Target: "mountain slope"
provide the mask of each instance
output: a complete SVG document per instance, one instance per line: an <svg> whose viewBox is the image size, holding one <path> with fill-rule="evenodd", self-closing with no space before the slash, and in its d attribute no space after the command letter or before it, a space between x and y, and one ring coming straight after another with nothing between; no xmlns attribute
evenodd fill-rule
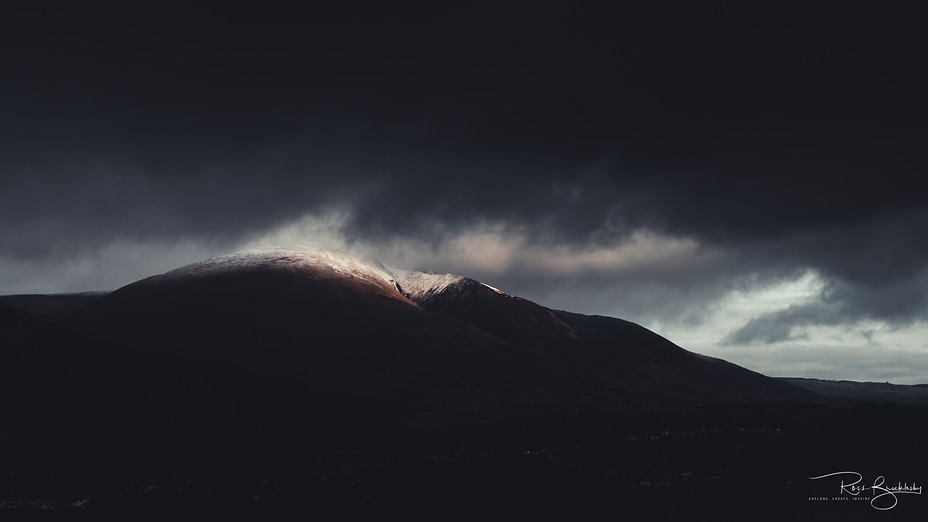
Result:
<svg viewBox="0 0 928 522"><path fill-rule="evenodd" d="M425 274L414 272L399 272L396 285L408 298L427 311L459 319L518 346L529 349L535 361L545 361L578 380L611 388L693 401L728 399L752 400L782 398L810 398L810 394L722 360L688 352L664 338L638 325L619 319L552 310L471 279L447 274Z"/></svg>
<svg viewBox="0 0 928 522"><path fill-rule="evenodd" d="M602 493L603 479L631 466L618 491L631 491L626 483L652 475L654 458L667 450L687 459L696 454L707 477L717 472L717 455L730 443L751 443L738 431L722 436L718 430L753 424L776 439L785 400L809 400L810 393L722 361L692 353L637 325L617 319L555 311L465 277L402 271L328 252L308 249L266 249L220 257L142 280L58 314L0 305L0 386L5 414L0 429L0 498L21 498L48 498L66 490L69 510L87 498L106 506L148 509L151 491L184 492L193 496L167 499L172 506L223 505L235 511L276 488L278 505L341 510L347 498L355 506L419 506L427 490L429 520L436 509L471 501L473 488L486 483L473 515L503 502L522 510L529 504L546 513L538 496L572 511L579 501L612 502L614 492ZM687 445L660 438L699 430L709 437ZM196 484L209 484L208 495Z"/></svg>
<svg viewBox="0 0 928 522"><path fill-rule="evenodd" d="M419 272L400 272L396 280L398 290L424 310L462 320L498 337L520 344L548 345L576 337L575 332L552 311L527 300L507 294L495 288L475 280L449 274L427 274Z"/></svg>
<svg viewBox="0 0 928 522"><path fill-rule="evenodd" d="M86 375L94 375L95 388L130 399L140 406L121 409L140 429L134 433L150 442L194 435L231 441L265 432L313 444L358 446L435 443L478 437L514 438L579 416L589 404L598 412L643 403L700 403L737 400L806 399L811 394L731 364L691 353L639 326L616 319L554 311L465 277L396 270L327 251L297 248L256 250L204 261L130 284L68 313L51 326L44 320L28 327L30 332L56 331L56 339L37 342L32 373L42 373L41 366L65 355L75 362L55 370L71 388L86 388ZM32 406L38 411L66 388L48 384L45 398ZM11 328L5 335L29 339L34 333L14 334ZM27 317L21 310L5 310L9 315ZM107 424L104 407L98 421Z"/></svg>
<svg viewBox="0 0 928 522"><path fill-rule="evenodd" d="M191 364L220 365L263 376L286 375L295 383L311 374L316 382L333 382L343 386L410 386L414 383L474 383L535 386L585 391L597 387L617 392L699 402L709 400L794 398L804 396L799 390L728 363L693 354L636 325L616 319L554 311L465 277L404 271L322 250L294 248L254 250L197 263L128 285L71 314L62 322L102 342Z"/></svg>

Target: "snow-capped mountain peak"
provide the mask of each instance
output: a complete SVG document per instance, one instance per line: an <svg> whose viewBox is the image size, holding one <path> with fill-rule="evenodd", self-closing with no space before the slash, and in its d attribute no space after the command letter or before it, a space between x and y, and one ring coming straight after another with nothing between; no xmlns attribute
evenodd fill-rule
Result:
<svg viewBox="0 0 928 522"><path fill-rule="evenodd" d="M260 248L238 252L187 265L163 274L168 278L177 278L213 275L259 269L293 270L299 272L317 272L324 270L338 276L366 279L379 284L388 283L392 286L395 278L378 263L361 260L344 253L315 247L298 246L294 247L278 247Z"/></svg>

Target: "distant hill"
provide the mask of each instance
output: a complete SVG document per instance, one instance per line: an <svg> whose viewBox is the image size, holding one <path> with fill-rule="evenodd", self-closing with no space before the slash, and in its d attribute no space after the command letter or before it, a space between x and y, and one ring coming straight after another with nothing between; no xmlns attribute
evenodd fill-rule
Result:
<svg viewBox="0 0 928 522"><path fill-rule="evenodd" d="M897 384L872 382L859 382L843 380L827 380L804 378L779 378L784 382L806 389L822 396L847 402L867 402L909 404L928 404L928 385L924 384L916 385L901 385Z"/></svg>
<svg viewBox="0 0 928 522"><path fill-rule="evenodd" d="M31 294L0 296L0 305L5 305L25 312L34 316L49 319L54 319L68 314L107 294L109 292L84 292L80 293L52 294L51 295Z"/></svg>

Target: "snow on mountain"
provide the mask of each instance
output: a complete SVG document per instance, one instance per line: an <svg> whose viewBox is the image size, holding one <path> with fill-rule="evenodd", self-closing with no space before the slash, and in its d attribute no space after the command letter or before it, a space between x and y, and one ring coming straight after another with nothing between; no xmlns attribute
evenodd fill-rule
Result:
<svg viewBox="0 0 928 522"><path fill-rule="evenodd" d="M222 256L184 266L166 273L161 276L170 279L225 274L241 271L260 269L274 269L317 274L325 272L332 276L366 280L374 284L394 286L394 278L380 263L364 261L343 253L312 247L299 246L297 247L277 247L253 249Z"/></svg>
<svg viewBox="0 0 928 522"><path fill-rule="evenodd" d="M507 293L500 290L499 289L485 283L481 282L480 284L498 294L505 296L511 296L511 294L507 294Z"/></svg>
<svg viewBox="0 0 928 522"><path fill-rule="evenodd" d="M547 343L549 338L575 338L577 333L551 310L473 279L453 274L413 271L385 266L377 261L362 260L343 253L313 247L297 246L254 249L231 254L188 265L149 279L147 284L155 284L159 281L171 281L233 274L237 272L283 271L316 279L350 284L354 288L365 288L381 295L386 295L429 312L461 320L500 338Z"/></svg>
<svg viewBox="0 0 928 522"><path fill-rule="evenodd" d="M394 275L397 290L414 302L419 303L430 299L449 290L453 291L455 287L459 287L466 278L452 274L437 274L392 268L390 270Z"/></svg>
<svg viewBox="0 0 928 522"><path fill-rule="evenodd" d="M308 246L289 246L260 248L238 252L187 265L149 279L149 283L232 274L245 271L280 270L303 274L316 278L335 279L345 279L375 285L385 291L424 308L439 299L444 302L457 299L481 289L490 291L502 297L516 299L515 297L487 284L453 274L412 271L385 265L376 260L363 260L344 253Z"/></svg>
<svg viewBox="0 0 928 522"><path fill-rule="evenodd" d="M259 248L235 253L187 265L158 276L162 280L229 274L240 271L267 269L288 270L310 274L362 280L381 286L387 286L411 301L420 305L440 296L451 297L466 291L472 291L474 286L480 286L502 296L513 297L490 285L454 274L437 274L385 266L377 261L362 260L340 252L305 246Z"/></svg>

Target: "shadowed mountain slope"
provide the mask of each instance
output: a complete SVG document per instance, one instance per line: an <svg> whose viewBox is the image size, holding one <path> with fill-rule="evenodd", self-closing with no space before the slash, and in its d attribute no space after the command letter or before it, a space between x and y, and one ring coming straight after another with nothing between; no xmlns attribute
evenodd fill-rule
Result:
<svg viewBox="0 0 928 522"><path fill-rule="evenodd" d="M639 392L691 401L809 398L810 394L722 360L689 352L641 326L620 319L552 310L471 279L458 276L400 272L396 287L424 310L462 320L515 345L529 350L536 361L545 361L556 366L562 373L582 382L628 392Z"/></svg>
<svg viewBox="0 0 928 522"><path fill-rule="evenodd" d="M425 506L427 515L478 494L472 516L503 502L522 511L529 504L540 515L553 505L570 512L585 501L598 508L613 506L612 498L647 477L685 472L665 455L686 459L706 482L726 468L728 488L740 484L741 459L728 451L729 444L753 444L754 432L789 456L796 449L778 428L798 433L824 408L815 394L720 360L689 352L641 326L618 319L552 310L463 276L403 271L325 251L296 248L249 251L197 263L139 281L72 307L32 305L62 301L33 296L13 302L0 300L0 388L6 405L0 429L0 494L16 499L48 499L65 490L69 509L87 497L101 505L99 513L134 514L152 494L151 485L192 496L167 500L170 507L219 506L234 511L272 490L278 495L271 504L308 513L317 504L338 512L346 500L358 511Z"/></svg>
<svg viewBox="0 0 928 522"><path fill-rule="evenodd" d="M34 316L49 319L56 319L73 312L104 296L108 292L85 292L81 293L57 294L44 295L38 294L31 294L0 296L0 304L23 311Z"/></svg>
<svg viewBox="0 0 928 522"><path fill-rule="evenodd" d="M641 327L622 320L554 311L464 277L397 270L328 251L297 248L255 250L200 262L130 284L107 295L86 299L63 315L2 307L8 391L36 389L18 410L24 420L37 411L58 411L49 417L56 428L84 441L118 428L131 454L134 440L165 451L188 440L212 440L214 444L239 444L242 438L300 440L307 444L344 447L439 444L465 440L514 439L584 416L641 404L808 399L812 394L723 361L694 354Z"/></svg>
<svg viewBox="0 0 928 522"><path fill-rule="evenodd" d="M97 340L145 353L203 365L224 365L248 371L302 380L303 376L360 387L382 385L471 383L543 387L584 392L600 388L621 393L696 401L741 399L750 400L803 397L802 391L728 363L688 352L644 328L618 319L557 312L464 277L395 270L334 253L307 249L269 249L236 254L198 263L128 285L75 312L63 322Z"/></svg>

